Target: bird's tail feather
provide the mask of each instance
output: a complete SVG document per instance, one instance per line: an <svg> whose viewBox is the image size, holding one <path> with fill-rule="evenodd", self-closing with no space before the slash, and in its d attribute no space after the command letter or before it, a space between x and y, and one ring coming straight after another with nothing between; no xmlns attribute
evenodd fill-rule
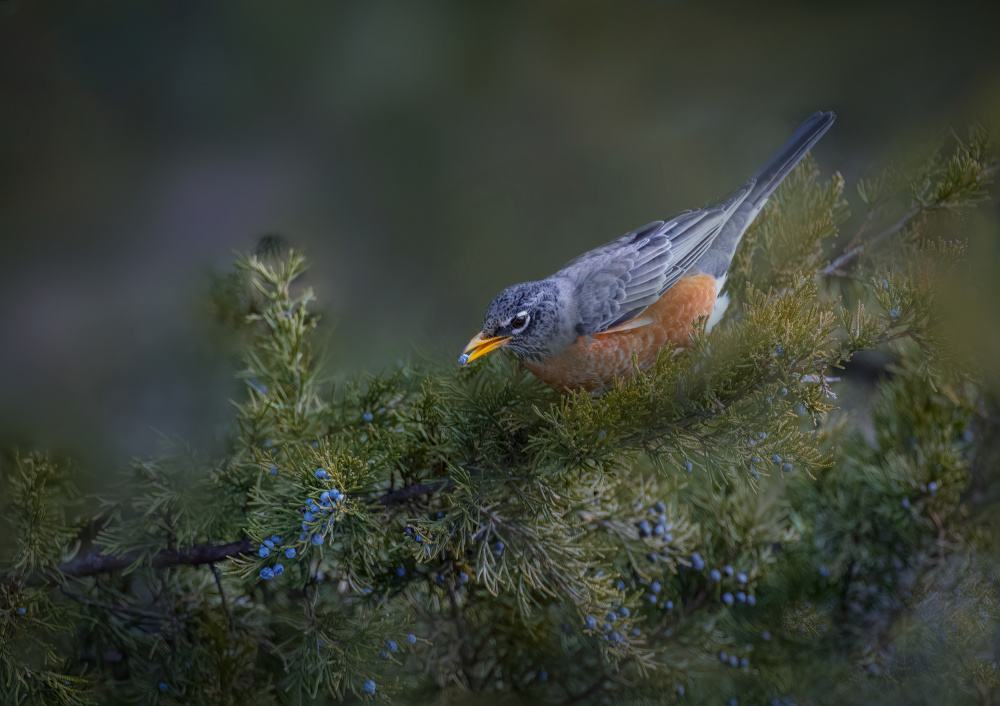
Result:
<svg viewBox="0 0 1000 706"><path fill-rule="evenodd" d="M725 277L742 236L760 211L765 201L788 175L796 165L831 126L836 116L832 111L815 113L804 121L772 158L754 174L751 180L756 180L751 192L733 213L711 245L694 265L699 271L721 278Z"/></svg>
<svg viewBox="0 0 1000 706"><path fill-rule="evenodd" d="M759 207L788 175L797 164L832 125L836 116L832 111L815 113L802 123L774 156L752 176L757 179L754 189L744 205Z"/></svg>

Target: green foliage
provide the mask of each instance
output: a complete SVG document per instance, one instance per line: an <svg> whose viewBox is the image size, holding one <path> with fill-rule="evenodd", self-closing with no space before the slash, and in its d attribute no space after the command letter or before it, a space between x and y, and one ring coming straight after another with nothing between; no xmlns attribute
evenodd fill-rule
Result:
<svg viewBox="0 0 1000 706"><path fill-rule="evenodd" d="M811 156L807 156L766 204L762 213L747 232L731 268L730 278L737 286L734 291L741 291L745 283L751 283L760 288L783 288L799 280L804 273L813 273L826 264L824 249L850 214L844 195L845 181L839 174L835 174L825 184L821 181L819 168Z"/></svg>
<svg viewBox="0 0 1000 706"><path fill-rule="evenodd" d="M318 324L311 292L295 285L307 266L301 254L274 249L239 258L235 272L213 289L215 309L240 342L245 393L237 402L226 455L218 459L176 443L155 458L136 460L78 521L66 521L75 503L71 465L42 453L10 454L2 461L2 522L11 541L0 566L0 690L6 702L305 703L329 701L466 701L471 694L562 702L666 703L875 700L920 664L969 701L996 686L996 665L980 655L997 623L987 535L969 522L966 495L983 450L968 435L983 413L973 360L950 345L938 291L961 263L962 244L932 238L920 229L926 213L974 204L991 169L983 135L977 133L951 157L933 157L907 182L898 170L861 184L865 233L906 183L910 215L886 229L904 245L884 258L854 242L831 263L828 248L848 214L840 175L824 182L811 160L796 170L748 235L729 282L736 303L730 319L708 334L699 326L689 350L665 350L655 365L601 395L555 393L502 354L463 369L404 363L337 388L324 378L311 337ZM877 349L894 356L870 408L854 419L836 409L835 375L857 352ZM967 657L960 671L928 660L944 640ZM976 599L948 600L940 586L958 580ZM935 627L950 621L957 627L941 639Z"/></svg>
<svg viewBox="0 0 1000 706"><path fill-rule="evenodd" d="M23 455L15 454L5 460L0 481L0 519L3 531L13 535L17 540L12 544L13 554L2 557L11 577L20 579L53 563L75 536L75 530L68 524L66 516L76 503L78 494L72 482L72 473L56 460L38 452Z"/></svg>

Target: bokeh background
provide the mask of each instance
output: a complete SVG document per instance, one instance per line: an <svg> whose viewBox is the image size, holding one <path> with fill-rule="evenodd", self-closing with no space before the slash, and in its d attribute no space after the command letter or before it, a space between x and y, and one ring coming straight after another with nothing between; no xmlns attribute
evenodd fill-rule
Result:
<svg viewBox="0 0 1000 706"><path fill-rule="evenodd" d="M738 186L813 110L834 109L840 119L814 152L825 174L839 169L850 183L891 156L909 152L977 119L995 123L1000 111L999 3L837 2L581 2L473 1L343 2L78 0L64 1L1 0L0 22L0 442L54 442L96 463L116 464L124 454L149 453L161 433L211 444L237 390L227 350L214 330L205 300L211 278L264 234L281 233L314 262L309 278L325 310L331 376L383 368L399 357L419 354L448 364L474 332L489 299L506 284L546 276L574 255L643 223L703 204ZM970 219L982 315L995 318L999 211L990 203Z"/></svg>

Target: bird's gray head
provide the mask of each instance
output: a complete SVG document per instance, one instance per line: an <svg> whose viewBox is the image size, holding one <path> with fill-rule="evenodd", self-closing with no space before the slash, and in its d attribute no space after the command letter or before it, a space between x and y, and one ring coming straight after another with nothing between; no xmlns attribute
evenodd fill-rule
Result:
<svg viewBox="0 0 1000 706"><path fill-rule="evenodd" d="M460 364L465 364L499 347L508 347L523 358L538 358L555 355L567 347L577 337L566 322L568 318L558 284L550 279L513 285L499 293L488 306L483 321L482 332L472 339L459 358Z"/></svg>

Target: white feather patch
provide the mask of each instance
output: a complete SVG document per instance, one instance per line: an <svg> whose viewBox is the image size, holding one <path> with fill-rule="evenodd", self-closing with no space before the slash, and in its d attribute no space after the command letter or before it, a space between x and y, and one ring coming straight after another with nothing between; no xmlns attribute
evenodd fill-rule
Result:
<svg viewBox="0 0 1000 706"><path fill-rule="evenodd" d="M716 324L721 320L730 302L730 298L728 293L723 293L727 278L727 274L716 278L716 286L717 296L714 307L706 324L706 333L711 331Z"/></svg>

